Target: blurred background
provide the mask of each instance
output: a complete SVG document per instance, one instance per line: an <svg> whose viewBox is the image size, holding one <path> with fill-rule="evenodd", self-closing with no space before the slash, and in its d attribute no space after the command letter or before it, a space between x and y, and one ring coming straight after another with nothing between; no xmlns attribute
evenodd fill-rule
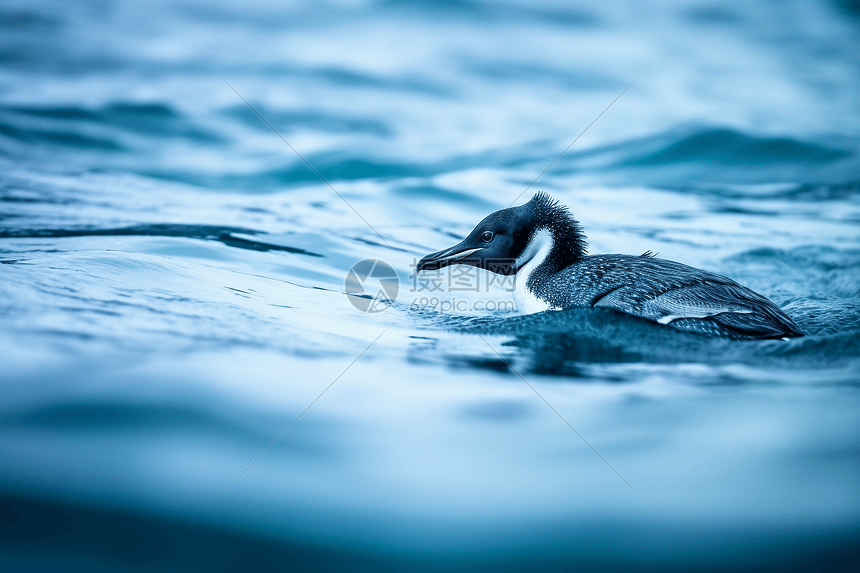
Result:
<svg viewBox="0 0 860 573"><path fill-rule="evenodd" d="M263 2L177 0L148 2L0 0L0 562L5 570L227 570L743 570L856 570L860 554L860 4L854 0L709 2L401 1ZM507 206L633 81L637 81L518 202L543 189L568 206L583 225L592 253L654 253L729 276L777 302L809 335L789 341L738 342L691 335L594 308L528 316L484 309L511 296L498 286L435 295L468 303L455 313L428 307L413 275L415 259L459 241L485 214ZM383 313L361 313L343 295L347 270L368 257L387 261L401 278L399 299ZM226 82L256 108L350 204L343 202L255 115ZM628 486L511 371L506 360L633 486ZM337 382L246 473L241 473L336 378Z"/></svg>

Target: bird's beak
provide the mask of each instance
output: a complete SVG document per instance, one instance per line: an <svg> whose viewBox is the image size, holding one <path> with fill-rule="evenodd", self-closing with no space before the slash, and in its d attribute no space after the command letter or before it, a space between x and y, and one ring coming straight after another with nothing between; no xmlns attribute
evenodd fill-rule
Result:
<svg viewBox="0 0 860 573"><path fill-rule="evenodd" d="M429 254L421 259L416 266L416 271L433 270L437 270L453 264L456 264L461 262L478 266L480 259L476 258L469 259L470 255L478 252L484 250L484 247L473 247L464 241L456 245L441 251Z"/></svg>

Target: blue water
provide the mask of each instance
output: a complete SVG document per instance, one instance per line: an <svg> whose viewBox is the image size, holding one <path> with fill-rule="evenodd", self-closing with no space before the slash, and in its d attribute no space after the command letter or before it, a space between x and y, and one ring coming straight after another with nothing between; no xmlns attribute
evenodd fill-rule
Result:
<svg viewBox="0 0 860 573"><path fill-rule="evenodd" d="M308 570L818 569L848 570L857 565L860 533L860 7L850 1L609 3L521 2L148 2L3 0L0 13L0 558L4 570ZM489 212L506 207L635 79L628 91L517 202L543 189L568 206L583 225L593 254L645 252L725 274L767 296L791 315L809 336L789 341L731 341L687 334L596 308L523 316L510 307L511 293L484 273L466 277L477 288L428 290L411 269L417 258L455 243ZM397 301L381 313L358 312L344 293L347 271L364 258L385 260L401 277ZM226 79L338 190L329 189L226 85ZM318 401L243 475L243 470L336 379Z"/></svg>

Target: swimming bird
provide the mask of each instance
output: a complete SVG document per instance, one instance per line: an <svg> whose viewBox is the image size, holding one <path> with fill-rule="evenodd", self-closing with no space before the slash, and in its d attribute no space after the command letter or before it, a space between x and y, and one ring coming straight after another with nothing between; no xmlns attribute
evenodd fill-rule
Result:
<svg viewBox="0 0 860 573"><path fill-rule="evenodd" d="M419 261L416 271L435 270L454 264L470 265L501 275L515 275L514 301L523 314L576 307L604 307L684 331L740 338L778 338L802 336L803 332L793 320L768 299L724 276L672 261L658 258L649 252L636 256L616 254L588 255L586 238L578 222L566 208L541 191L524 205L496 211L483 219L462 242L450 248L427 255Z"/></svg>

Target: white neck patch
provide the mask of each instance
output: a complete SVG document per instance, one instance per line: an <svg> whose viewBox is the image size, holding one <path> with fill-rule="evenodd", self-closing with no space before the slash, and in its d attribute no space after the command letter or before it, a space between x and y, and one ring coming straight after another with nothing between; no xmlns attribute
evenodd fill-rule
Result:
<svg viewBox="0 0 860 573"><path fill-rule="evenodd" d="M544 262L554 246L554 240L551 233L545 229L540 229L533 236L521 255L514 261L517 271L515 278L514 300L519 311L524 314L530 314L544 311L550 309L548 303L536 297L526 286L531 275L537 267Z"/></svg>

